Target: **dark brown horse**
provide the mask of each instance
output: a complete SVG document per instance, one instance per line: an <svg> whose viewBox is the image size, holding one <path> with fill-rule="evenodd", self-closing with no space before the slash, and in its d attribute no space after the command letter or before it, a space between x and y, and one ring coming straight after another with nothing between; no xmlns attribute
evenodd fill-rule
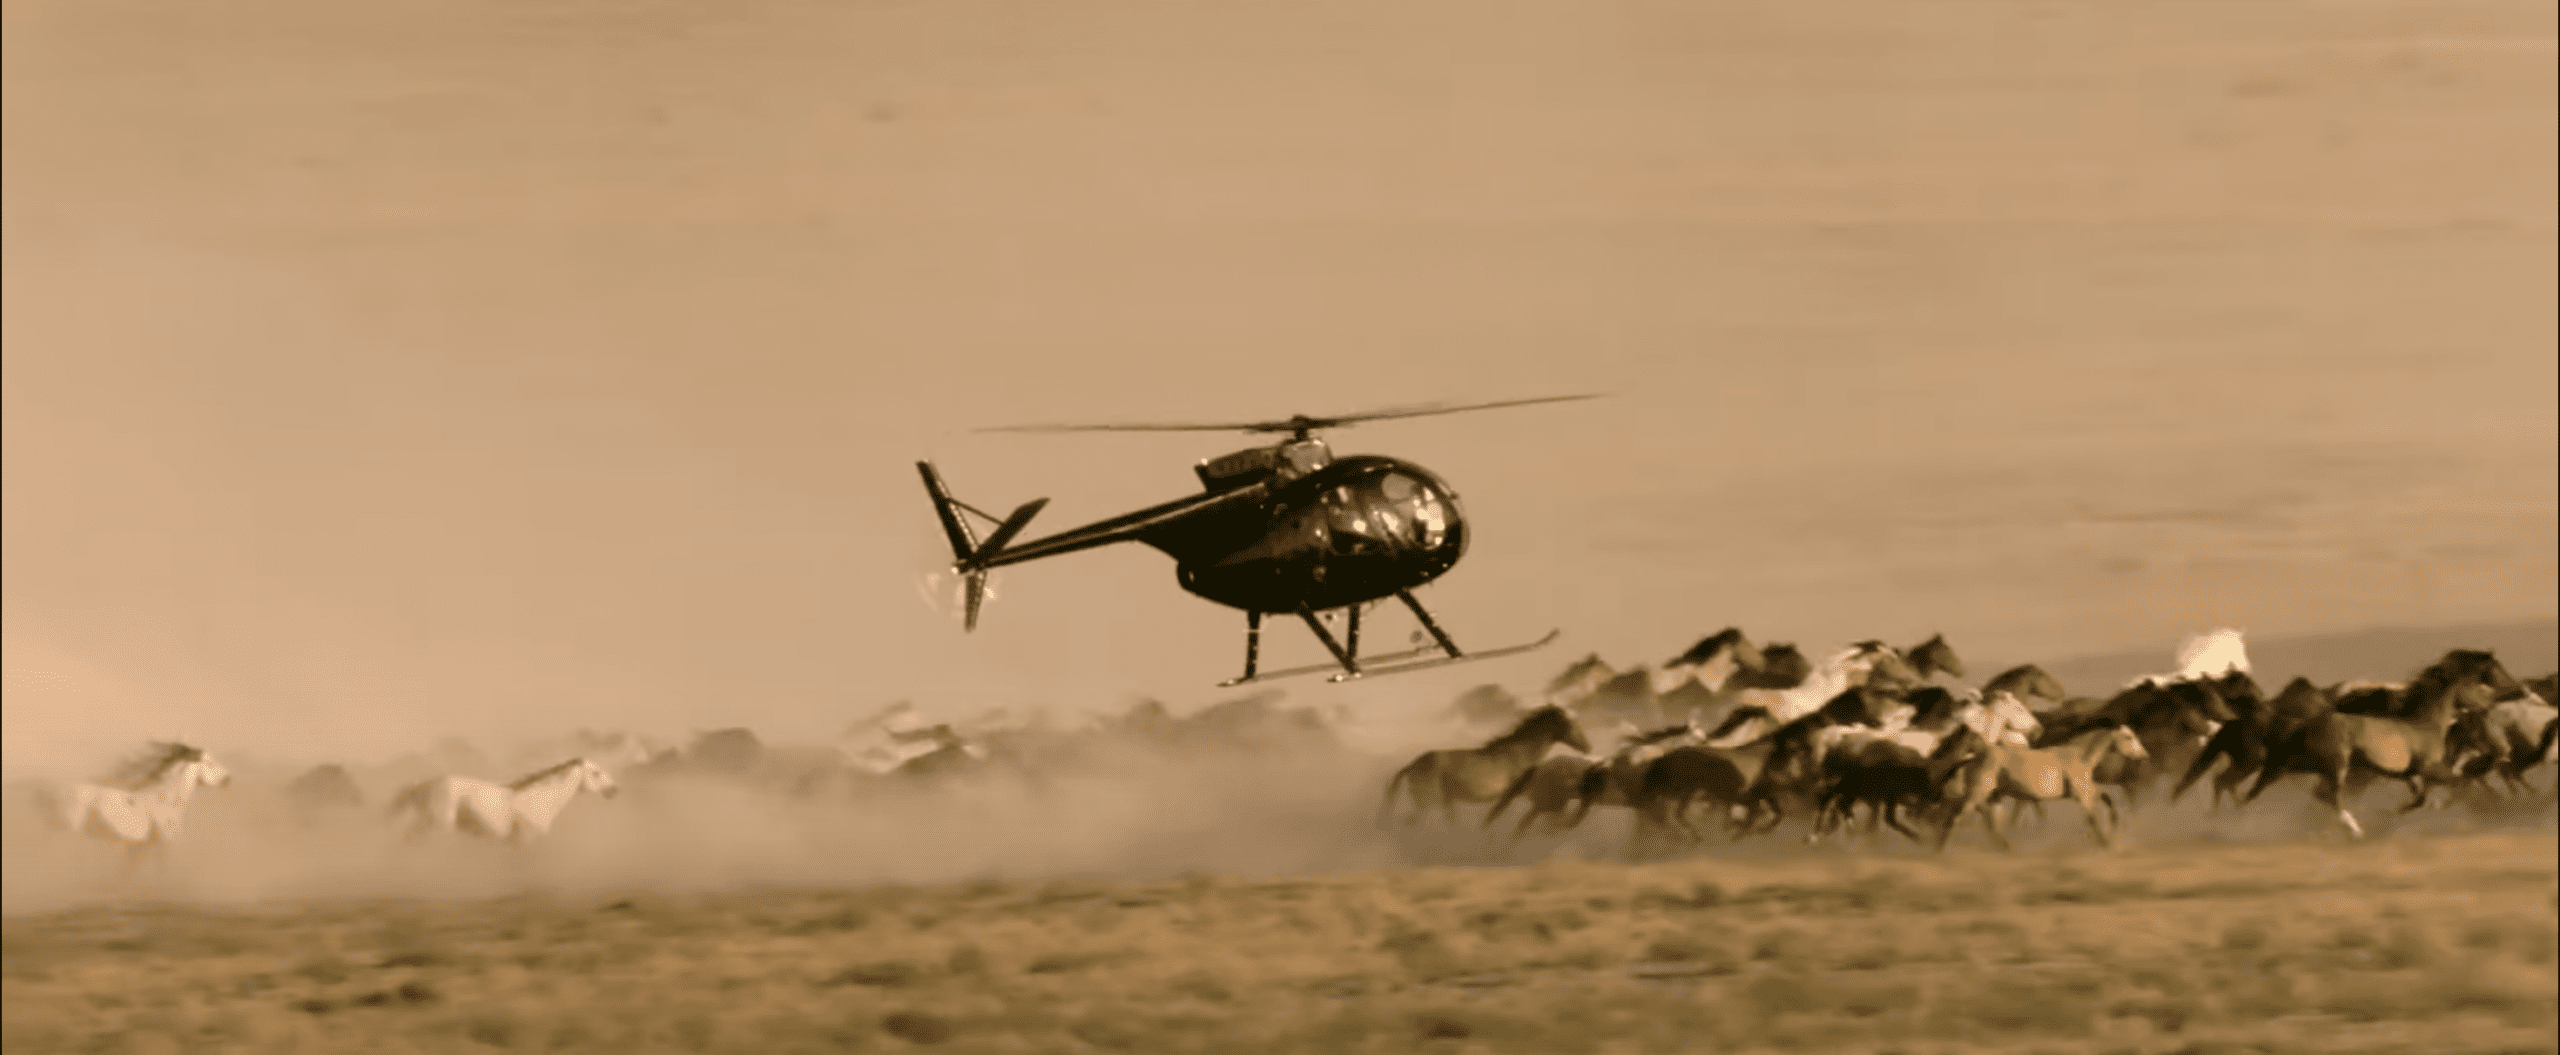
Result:
<svg viewBox="0 0 2560 1055"><path fill-rule="evenodd" d="M1866 803L1873 811L1867 830L1873 834L1878 824L1889 825L1917 843L1926 843L1919 834L1903 824L1897 814L1903 808L1927 809L1941 800L1943 785L1930 781L1929 759L1910 747L1888 740L1863 740L1842 745L1823 759L1824 788L1805 842L1815 844L1850 819L1855 806Z"/></svg>
<svg viewBox="0 0 2560 1055"><path fill-rule="evenodd" d="M2396 691L2395 717L2327 711L2318 713L2270 745L2267 759L2243 803L2251 802L2283 776L2306 773L2316 777L2315 798L2334 811L2353 837L2362 838L2362 826L2340 801L2351 772L2360 770L2403 781L2413 793L2404 813L2424 806L2431 782L2451 783L2453 776L2446 765L2447 732L2464 710L2484 709L2495 696L2518 685L2489 651L2454 650Z"/></svg>
<svg viewBox="0 0 2560 1055"><path fill-rule="evenodd" d="M1696 842L1705 838L1688 817L1689 809L1701 799L1727 813L1727 837L1740 837L1763 804L1758 787L1769 757L1779 748L1766 742L1739 748L1680 747L1664 754L1646 767L1631 803L1640 825L1627 850L1632 857L1640 850L1642 834L1647 830L1680 831Z"/></svg>
<svg viewBox="0 0 2560 1055"><path fill-rule="evenodd" d="M2226 797L2236 809L2242 801L2242 786L2262 770L2270 747L2310 720L2333 709L2327 691L2304 677L2295 677L2272 702L2257 700L2253 683L2248 693L2227 696L2239 718L2219 728L2190 763L2170 793L2174 802L2219 761L2227 762L2215 776L2209 807L2217 811Z"/></svg>
<svg viewBox="0 0 2560 1055"><path fill-rule="evenodd" d="M1551 830L1568 830L1572 823L1566 812L1580 799L1584 776L1598 765L1590 758L1572 755L1558 755L1543 761L1524 772L1497 799L1486 815L1482 826L1490 827L1507 809L1514 800L1525 794L1527 798L1525 812L1509 836L1508 843L1517 844L1538 820L1545 817Z"/></svg>
<svg viewBox="0 0 2560 1055"><path fill-rule="evenodd" d="M1966 677L1966 669L1961 659L1939 633L1924 642L1900 653L1924 681L1938 672L1956 678Z"/></svg>
<svg viewBox="0 0 2560 1055"><path fill-rule="evenodd" d="M1662 664L1663 673L1696 678L1712 690L1720 687L1735 674L1744 671L1759 672L1766 668L1764 650L1752 643L1738 627L1729 627L1704 638L1680 655ZM1672 686L1658 686L1666 693Z"/></svg>
<svg viewBox="0 0 2560 1055"><path fill-rule="evenodd" d="M1540 817L1551 817L1550 828L1562 830L1576 826L1589 810L1587 806L1566 818L1565 810L1579 802L1601 805L1625 806L1629 804L1625 783L1640 775L1642 766L1684 739L1696 739L1698 731L1687 725L1676 725L1631 737L1616 754L1600 762L1573 756L1552 757L1525 772L1504 791L1486 815L1483 825L1489 827L1522 793L1528 796L1528 808L1509 838L1515 844Z"/></svg>
<svg viewBox="0 0 2560 1055"><path fill-rule="evenodd" d="M1428 751L1411 761L1391 778L1378 816L1381 827L1388 822L1399 788L1407 789L1416 807L1404 822L1412 826L1424 812L1437 805L1451 825L1457 823L1456 802L1490 802L1541 761L1554 744L1563 743L1585 753L1591 748L1578 723L1563 709L1550 704L1527 714L1513 731L1478 748Z"/></svg>

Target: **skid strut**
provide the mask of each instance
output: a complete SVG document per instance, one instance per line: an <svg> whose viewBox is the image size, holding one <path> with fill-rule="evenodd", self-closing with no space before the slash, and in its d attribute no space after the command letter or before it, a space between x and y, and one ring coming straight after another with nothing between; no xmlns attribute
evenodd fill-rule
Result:
<svg viewBox="0 0 2560 1055"><path fill-rule="evenodd" d="M1345 640L1339 641L1326 629L1314 608L1300 608L1295 611L1330 654L1335 662L1263 672L1258 663L1261 612L1248 612L1246 667L1243 676L1218 683L1224 688L1256 681L1335 671L1330 681L1343 682L1375 674L1389 674L1448 664L1517 655L1540 648L1557 639L1557 630L1532 643L1467 653L1462 651L1409 591L1397 591L1397 596L1415 615L1436 643L1409 650L1371 657L1364 668L1359 655L1360 610L1357 604L1350 606Z"/></svg>
<svg viewBox="0 0 2560 1055"><path fill-rule="evenodd" d="M1241 681L1250 681L1255 678L1257 669L1258 651L1262 613L1258 611L1248 611L1247 642L1247 652L1244 671Z"/></svg>
<svg viewBox="0 0 2560 1055"><path fill-rule="evenodd" d="M1442 630L1418 601L1408 590L1399 589L1396 595L1414 614L1451 658L1463 658L1463 654L1446 633Z"/></svg>
<svg viewBox="0 0 2560 1055"><path fill-rule="evenodd" d="M1309 628L1327 648L1350 676L1356 677L1361 673L1353 654L1339 645L1324 627L1313 609L1301 607L1298 613Z"/></svg>

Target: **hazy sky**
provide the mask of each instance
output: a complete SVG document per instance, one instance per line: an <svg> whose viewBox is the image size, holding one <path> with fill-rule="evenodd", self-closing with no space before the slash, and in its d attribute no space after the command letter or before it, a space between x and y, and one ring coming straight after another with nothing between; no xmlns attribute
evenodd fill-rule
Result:
<svg viewBox="0 0 2560 1055"><path fill-rule="evenodd" d="M1051 496L1034 535L1195 491L1192 462L1249 444L1247 436L987 436L969 428L1040 421L1250 418L1603 390L1613 399L1342 430L1335 448L1414 458L1457 486L1476 535L1468 559L1424 597L1463 647L1569 634L1548 655L1296 696L1372 707L1497 679L1525 689L1580 653L1655 662L1720 626L1819 645L1943 632L1984 661L2156 646L2220 623L2264 633L2549 616L2555 611L2554 13L2549 3L2215 4L1137 3L252 3L221 6L10 0L6 5L6 757L13 772L166 734L314 757L596 726L826 734L878 704L1117 706L1137 692L1197 703L1240 665L1242 615L1181 593L1165 557L1134 545L1010 569L974 636L921 602L917 577L948 556L910 463L935 457L960 497L989 509ZM1279 627L1268 662L1320 658L1302 629Z"/></svg>

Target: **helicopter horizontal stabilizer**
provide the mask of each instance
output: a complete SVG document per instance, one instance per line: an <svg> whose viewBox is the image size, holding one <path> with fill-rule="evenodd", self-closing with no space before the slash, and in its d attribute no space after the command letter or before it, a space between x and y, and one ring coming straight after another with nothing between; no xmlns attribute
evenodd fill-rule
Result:
<svg viewBox="0 0 2560 1055"><path fill-rule="evenodd" d="M1048 498L1040 498L1024 504L1007 517L998 528L963 561L964 566L983 567L984 561L1001 553L1005 545L1013 540L1036 514L1046 505Z"/></svg>
<svg viewBox="0 0 2560 1055"><path fill-rule="evenodd" d="M1405 651L1361 658L1361 675L1345 673L1339 664L1331 662L1259 673L1255 677L1230 679L1219 683L1220 688L1328 671L1336 672L1328 681L1339 683L1361 677L1399 673L1521 654L1546 646L1559 638L1561 628L1552 630L1538 641L1503 648L1468 652L1460 656L1450 656L1435 644Z"/></svg>

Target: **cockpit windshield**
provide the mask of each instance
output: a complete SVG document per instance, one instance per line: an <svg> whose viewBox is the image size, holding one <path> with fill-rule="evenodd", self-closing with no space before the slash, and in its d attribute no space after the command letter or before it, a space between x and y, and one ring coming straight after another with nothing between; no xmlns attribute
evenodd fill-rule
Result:
<svg viewBox="0 0 2560 1055"><path fill-rule="evenodd" d="M1331 491L1326 503L1332 513L1330 527L1338 547L1360 539L1384 545L1388 550L1439 548L1447 539L1452 519L1447 501L1427 483L1404 473L1388 472Z"/></svg>

